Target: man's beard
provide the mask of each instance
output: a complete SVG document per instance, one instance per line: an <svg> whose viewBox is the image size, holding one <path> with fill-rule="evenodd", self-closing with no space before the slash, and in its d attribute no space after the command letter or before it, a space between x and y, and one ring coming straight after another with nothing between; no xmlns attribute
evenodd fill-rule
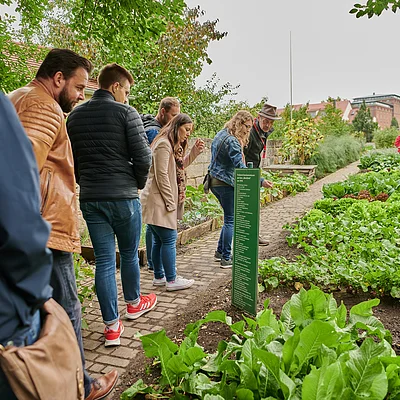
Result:
<svg viewBox="0 0 400 400"><path fill-rule="evenodd" d="M75 101L71 100L68 96L68 94L65 86L60 93L59 96L59 100L58 102L63 112L67 113L71 112L75 104Z"/></svg>

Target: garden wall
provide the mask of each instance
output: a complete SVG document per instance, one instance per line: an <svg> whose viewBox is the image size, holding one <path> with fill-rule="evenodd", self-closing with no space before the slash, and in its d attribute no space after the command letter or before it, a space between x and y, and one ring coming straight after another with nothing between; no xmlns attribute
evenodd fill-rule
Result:
<svg viewBox="0 0 400 400"><path fill-rule="evenodd" d="M203 181L204 177L207 172L211 157L211 145L212 139L204 139L206 147L204 152L187 168L188 185L198 187ZM267 153L266 157L263 161L262 166L266 165L277 164L281 163L281 156L279 156L278 152L282 144L282 140L267 140ZM189 140L189 149L193 146L197 138L193 138Z"/></svg>

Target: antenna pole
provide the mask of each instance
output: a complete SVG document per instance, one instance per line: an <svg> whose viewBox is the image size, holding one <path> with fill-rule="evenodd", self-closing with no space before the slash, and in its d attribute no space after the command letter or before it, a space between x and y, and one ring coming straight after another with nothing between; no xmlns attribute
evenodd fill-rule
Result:
<svg viewBox="0 0 400 400"><path fill-rule="evenodd" d="M292 126L293 110L293 80L292 61L292 39L291 30L290 33L290 122Z"/></svg>

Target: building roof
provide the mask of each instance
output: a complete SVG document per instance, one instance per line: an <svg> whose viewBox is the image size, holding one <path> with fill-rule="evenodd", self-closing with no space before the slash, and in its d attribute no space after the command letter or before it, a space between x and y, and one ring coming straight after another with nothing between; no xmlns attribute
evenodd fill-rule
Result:
<svg viewBox="0 0 400 400"><path fill-rule="evenodd" d="M371 99L372 100L368 100L354 101L351 103L352 107L356 107L357 108L361 106L364 101L365 101L366 105L370 106L368 107L374 106L378 106L386 108L393 108L393 105Z"/></svg>
<svg viewBox="0 0 400 400"><path fill-rule="evenodd" d="M367 103L367 101L375 101L384 100L392 98L396 98L396 99L400 100L400 95L394 94L380 94L376 95L374 92L374 94L362 97L359 97L353 98L353 102L362 102L364 99Z"/></svg>
<svg viewBox="0 0 400 400"><path fill-rule="evenodd" d="M328 102L322 102L320 103L308 104L308 109L306 110L310 113L318 115L319 112L324 110ZM351 104L349 100L345 99L343 100L339 100L335 102L336 106L336 108L340 110L341 111L343 116L345 116L345 113L349 106ZM298 110L302 107L306 104L297 104L292 106L294 110ZM284 110L284 108L281 108L277 110L278 114L281 114Z"/></svg>

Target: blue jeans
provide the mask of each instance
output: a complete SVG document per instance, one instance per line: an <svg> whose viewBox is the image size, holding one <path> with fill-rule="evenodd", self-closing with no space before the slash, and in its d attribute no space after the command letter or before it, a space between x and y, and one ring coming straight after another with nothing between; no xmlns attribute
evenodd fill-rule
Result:
<svg viewBox="0 0 400 400"><path fill-rule="evenodd" d="M53 288L53 299L62 306L68 315L70 319L76 335L81 355L82 363L84 374L84 380L85 398L90 394L92 380L85 368L85 362L82 337L82 328L81 324L82 320L81 311L81 304L78 297L77 290L73 257L72 253L51 249L53 256L53 266L50 284Z"/></svg>
<svg viewBox="0 0 400 400"><path fill-rule="evenodd" d="M147 224L146 229L146 234L145 238L146 246L146 254L148 267L151 269L153 269L152 255L153 239L153 234L149 226Z"/></svg>
<svg viewBox="0 0 400 400"><path fill-rule="evenodd" d="M28 332L24 335L20 337L13 338L13 344L18 347L28 346L36 342L38 338L41 328L40 313L38 309L34 315L32 319L32 323L30 328ZM5 400L17 400L16 396L14 395L8 382L6 377L0 367L0 399Z"/></svg>
<svg viewBox="0 0 400 400"><path fill-rule="evenodd" d="M228 260L232 257L231 254L233 234L234 220L234 188L231 186L212 186L211 189L212 193L216 196L221 205L223 209L224 215L224 223L221 231L220 236L218 243L217 251L222 254L222 259Z"/></svg>
<svg viewBox="0 0 400 400"><path fill-rule="evenodd" d="M176 276L176 250L177 232L176 230L154 225L148 225L153 234L154 240L153 239L152 258L155 278L160 279L166 277L167 282L171 282L175 280Z"/></svg>
<svg viewBox="0 0 400 400"><path fill-rule="evenodd" d="M123 292L125 301L131 303L138 301L140 297L140 272L138 250L140 240L142 219L141 214L141 204L138 198L129 200L94 202L81 202L80 207L87 224L95 255L96 263L95 280L96 290L104 323L108 325L115 323L119 320L117 285L115 276L116 266L116 255L115 236L117 237L120 259L120 269Z"/></svg>

